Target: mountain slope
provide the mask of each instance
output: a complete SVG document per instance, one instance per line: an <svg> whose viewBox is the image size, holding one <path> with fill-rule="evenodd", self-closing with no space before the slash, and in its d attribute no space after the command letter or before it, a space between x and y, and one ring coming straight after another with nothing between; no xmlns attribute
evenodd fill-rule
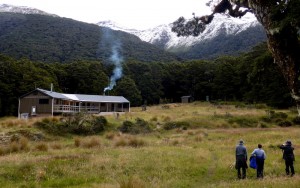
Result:
<svg viewBox="0 0 300 188"><path fill-rule="evenodd" d="M217 14L211 24L207 26L206 30L197 37L177 37L176 34L171 31L172 24L166 25L162 25L152 29L140 31L131 29L123 28L114 23L106 21L97 23L98 25L116 30L121 30L135 35L144 41L148 42L168 51L174 53L184 59L207 59L223 55L231 55L250 50L254 46L266 40L266 36L262 27L256 20L253 15L250 14L241 19L235 18L231 18L225 15Z"/></svg>
<svg viewBox="0 0 300 188"><path fill-rule="evenodd" d="M0 4L0 12L9 12L14 13L31 14L36 14L52 16L57 17L57 15L48 13L37 9L23 6L16 6L5 4Z"/></svg>
<svg viewBox="0 0 300 188"><path fill-rule="evenodd" d="M26 57L32 60L48 62L68 62L76 60L106 60L111 56L112 50L112 44L100 45L105 41L104 34L109 32L112 37L111 42L120 41L120 52L125 60L128 59L133 59L146 62L161 61L176 61L177 57L146 42L142 41L134 35L119 31L115 31L98 26L94 24L89 24L70 19L50 16L37 14L25 14L4 12L0 12L0 53L6 54L17 58Z"/></svg>

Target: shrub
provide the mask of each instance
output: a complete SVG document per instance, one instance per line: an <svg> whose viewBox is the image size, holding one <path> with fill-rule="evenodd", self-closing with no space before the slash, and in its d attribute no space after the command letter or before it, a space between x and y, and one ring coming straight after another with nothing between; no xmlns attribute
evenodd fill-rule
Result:
<svg viewBox="0 0 300 188"><path fill-rule="evenodd" d="M189 123L184 121L179 121L181 122L166 122L163 126L164 129L167 130L182 128L183 130L187 130L186 129L191 126L190 125Z"/></svg>
<svg viewBox="0 0 300 188"><path fill-rule="evenodd" d="M267 116L268 118L272 120L273 119L282 118L280 119L285 119L289 116L285 113L283 112L276 112L272 110L266 110Z"/></svg>
<svg viewBox="0 0 300 188"><path fill-rule="evenodd" d="M93 130L96 134L97 133L104 131L105 127L106 125L107 127L108 122L106 118L103 116L99 116L95 118L94 119L92 123L93 123Z"/></svg>
<svg viewBox="0 0 300 188"><path fill-rule="evenodd" d="M268 125L267 125L263 123L261 123L260 126L260 128L268 128Z"/></svg>
<svg viewBox="0 0 300 188"><path fill-rule="evenodd" d="M258 109L264 109L269 107L265 104L255 104L255 108Z"/></svg>
<svg viewBox="0 0 300 188"><path fill-rule="evenodd" d="M51 134L60 135L70 134L85 135L89 135L98 133L104 131L105 127L108 123L105 117L101 116L96 117L92 115L80 112L73 115L69 115L64 117L59 120L55 118L45 118L41 121L35 123L35 126L44 130Z"/></svg>
<svg viewBox="0 0 300 188"><path fill-rule="evenodd" d="M277 124L281 127L288 127L292 126L292 123L289 121L282 121Z"/></svg>
<svg viewBox="0 0 300 188"><path fill-rule="evenodd" d="M243 127L256 127L257 123L258 123L257 120L251 118L241 117L237 117L233 118L230 118L228 121L229 124L233 124L235 123L240 126Z"/></svg>
<svg viewBox="0 0 300 188"><path fill-rule="evenodd" d="M296 116L296 117L292 119L292 122L297 125L300 125L300 116Z"/></svg>
<svg viewBox="0 0 300 188"><path fill-rule="evenodd" d="M158 121L158 120L157 116L155 116L151 118L150 121Z"/></svg>
<svg viewBox="0 0 300 188"><path fill-rule="evenodd" d="M274 114L274 118L280 118L285 119L289 116L285 113L283 112L278 112Z"/></svg>
<svg viewBox="0 0 300 188"><path fill-rule="evenodd" d="M142 133L147 133L151 132L151 130L150 126L148 122L140 118L137 118L135 122L136 123L134 123L130 121L124 121L120 127L119 126L119 130L123 133L137 134Z"/></svg>

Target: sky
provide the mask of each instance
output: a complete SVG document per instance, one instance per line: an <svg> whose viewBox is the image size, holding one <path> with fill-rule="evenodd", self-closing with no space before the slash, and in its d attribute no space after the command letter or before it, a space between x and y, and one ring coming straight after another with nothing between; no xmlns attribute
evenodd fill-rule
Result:
<svg viewBox="0 0 300 188"><path fill-rule="evenodd" d="M8 4L18 6L25 6L35 8L56 15L90 23L96 23L100 21L104 21L111 20L124 27L131 29L148 29L164 24L168 24L173 22L181 16L188 18L192 18L192 13L194 13L198 16L207 14L211 11L209 7L205 6L205 3L209 0L135 0L0 0L0 4Z"/></svg>

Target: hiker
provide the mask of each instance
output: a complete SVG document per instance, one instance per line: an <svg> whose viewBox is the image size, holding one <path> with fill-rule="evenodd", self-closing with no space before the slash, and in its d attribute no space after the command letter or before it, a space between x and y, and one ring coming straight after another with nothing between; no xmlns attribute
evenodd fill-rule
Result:
<svg viewBox="0 0 300 188"><path fill-rule="evenodd" d="M237 170L239 180L240 178L245 179L246 177L246 169L248 168L247 163L247 150L245 146L244 145L244 141L242 140L240 140L238 145L236 147L236 163L235 167ZM241 173L241 168L242 170L242 176Z"/></svg>
<svg viewBox="0 0 300 188"><path fill-rule="evenodd" d="M287 176L288 175L290 174L290 169L291 171L291 175L292 177L295 173L293 164L295 160L295 157L293 152L294 148L292 147L292 143L290 140L286 141L286 143L278 147L283 150L283 158L285 161L286 168L285 168Z"/></svg>
<svg viewBox="0 0 300 188"><path fill-rule="evenodd" d="M266 160L266 155L263 149L262 150L262 145L260 144L258 144L258 148L254 149L255 150L251 153L251 157L255 157L256 158L256 162L257 168L256 166L257 172L257 178L263 178L264 162L265 158Z"/></svg>

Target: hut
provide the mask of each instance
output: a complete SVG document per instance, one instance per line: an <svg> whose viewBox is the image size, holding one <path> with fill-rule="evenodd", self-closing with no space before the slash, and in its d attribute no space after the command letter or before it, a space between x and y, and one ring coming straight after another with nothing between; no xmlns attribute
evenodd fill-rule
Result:
<svg viewBox="0 0 300 188"><path fill-rule="evenodd" d="M65 113L71 113L84 112L88 113L97 114L104 112L130 112L130 102L125 98L121 96L90 95L82 94L66 94L38 88L20 97L19 100L18 114L19 118L24 117L42 115L53 115Z"/></svg>
<svg viewBox="0 0 300 188"><path fill-rule="evenodd" d="M191 96L182 96L181 98L181 102L184 103L188 103L193 102L193 97Z"/></svg>

